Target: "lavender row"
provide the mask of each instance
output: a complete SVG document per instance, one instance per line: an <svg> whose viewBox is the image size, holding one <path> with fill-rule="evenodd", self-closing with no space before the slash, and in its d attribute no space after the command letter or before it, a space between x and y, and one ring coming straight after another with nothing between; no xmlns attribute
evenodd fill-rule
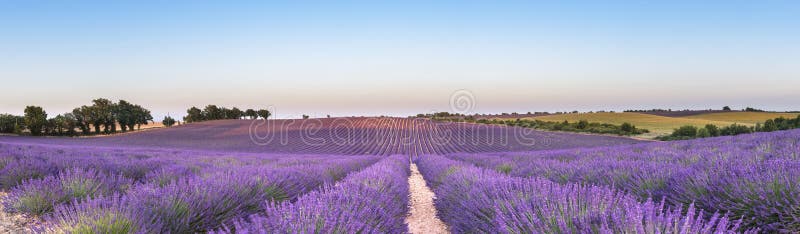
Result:
<svg viewBox="0 0 800 234"><path fill-rule="evenodd" d="M759 228L766 231L800 232L800 216L796 215L800 207L800 130L764 133L676 142L588 149L561 150L525 153L467 154L454 154L447 157L469 162L481 167L493 169L513 176L524 177L543 177L559 183L581 183L613 186L638 196L640 201L653 197L666 200L675 205L692 203L705 210L726 212L735 217L743 217L743 226Z"/></svg>
<svg viewBox="0 0 800 234"><path fill-rule="evenodd" d="M264 202L294 201L300 195L344 178L348 173L359 170L378 161L378 156L232 154L226 153L194 151L167 151L120 148L104 148L2 144L0 175L8 181L21 181L10 187L10 192L3 205L7 211L46 216L46 226L40 228L51 231L76 232L83 228L120 230L120 226L140 230L152 230L156 232L197 232L220 227L223 222L262 211ZM127 221L120 223L109 223L109 215ZM140 225L129 226L125 224L145 218ZM122 211L130 212L117 214Z"/></svg>
<svg viewBox="0 0 800 234"><path fill-rule="evenodd" d="M300 198L295 203L267 203L264 212L240 220L220 232L225 233L401 233L407 233L407 227L404 223L404 218L407 212L408 196L409 189L407 179L410 174L408 156L397 155L386 158L374 165L358 173L349 176L342 182L308 194Z"/></svg>
<svg viewBox="0 0 800 234"><path fill-rule="evenodd" d="M341 162L323 165L290 167L283 169L252 167L243 167L232 170L219 171L205 176L194 176L178 179L168 184L150 183L136 185L124 195L116 195L59 206L52 215L45 217L45 226L40 228L47 231L72 233L84 230L92 230L96 232L114 233L118 231L172 233L186 233L205 232L220 227L226 222L264 211L263 203L279 202L296 200L298 196L320 187L325 182L332 182L350 172L364 167L378 159L372 158L354 158L347 163Z"/></svg>
<svg viewBox="0 0 800 234"><path fill-rule="evenodd" d="M442 220L448 224L454 233L470 233L474 232L501 233L732 233L736 232L740 221L733 221L726 216L715 214L709 219L704 218L701 211L690 205L685 211L679 207L671 207L662 202L647 201L643 203L638 202L635 197L607 187L575 184L571 183L562 185L545 179L512 177L492 170L483 169L464 163L438 156L424 156L416 160L419 169L437 195L435 203Z"/></svg>

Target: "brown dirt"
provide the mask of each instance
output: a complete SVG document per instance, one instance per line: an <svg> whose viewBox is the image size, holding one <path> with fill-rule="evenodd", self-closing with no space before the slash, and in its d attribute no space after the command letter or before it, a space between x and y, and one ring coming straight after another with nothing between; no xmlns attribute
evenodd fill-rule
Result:
<svg viewBox="0 0 800 234"><path fill-rule="evenodd" d="M406 217L406 222L408 226L410 233L433 233L437 234L442 233L449 233L446 226L436 215L437 212L433 202L435 195L426 184L424 179L418 170L416 164L413 163L410 165L411 169L411 175L408 180L409 181L410 199L410 215Z"/></svg>
<svg viewBox="0 0 800 234"><path fill-rule="evenodd" d="M4 234L15 233L13 234L22 233L32 233L30 227L35 224L35 219L18 214L11 213L5 212L1 205L0 207L0 234ZM7 194L3 192L0 192L0 203L5 198Z"/></svg>

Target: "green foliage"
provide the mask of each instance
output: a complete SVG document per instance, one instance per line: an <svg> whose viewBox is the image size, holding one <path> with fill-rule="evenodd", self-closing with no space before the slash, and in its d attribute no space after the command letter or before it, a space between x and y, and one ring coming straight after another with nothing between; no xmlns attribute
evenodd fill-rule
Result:
<svg viewBox="0 0 800 234"><path fill-rule="evenodd" d="M719 128L715 125L711 124L706 124L704 128L708 131L709 135L712 137L720 136L720 132Z"/></svg>
<svg viewBox="0 0 800 234"><path fill-rule="evenodd" d="M248 109L244 111L244 116L250 117L251 119L255 119L259 116L257 112L253 109Z"/></svg>
<svg viewBox="0 0 800 234"><path fill-rule="evenodd" d="M272 115L268 110L264 109L260 110L248 109L244 111L236 107L231 108L221 107L214 105L207 105L203 110L196 107L192 107L187 110L187 116L183 117L184 121L188 123L214 120L233 119L241 119L244 117L248 117L255 120L259 116L265 119Z"/></svg>
<svg viewBox="0 0 800 234"><path fill-rule="evenodd" d="M711 137L711 135L708 129L706 128L699 128L697 131L696 137L698 138L702 138Z"/></svg>
<svg viewBox="0 0 800 234"><path fill-rule="evenodd" d="M673 137L695 137L697 134L697 127L690 125L686 125L674 130L672 134Z"/></svg>
<svg viewBox="0 0 800 234"><path fill-rule="evenodd" d="M724 127L720 129L720 135L730 136L742 134L752 133L754 130L753 128L742 125L736 124L732 124L732 125Z"/></svg>
<svg viewBox="0 0 800 234"><path fill-rule="evenodd" d="M173 118L169 116L166 116L162 122L163 125L167 127L170 127L176 124L177 121Z"/></svg>
<svg viewBox="0 0 800 234"><path fill-rule="evenodd" d="M269 118L272 114L269 110L265 109L262 109L257 111L257 115L265 120Z"/></svg>
<svg viewBox="0 0 800 234"><path fill-rule="evenodd" d="M25 119L23 116L17 116L9 114L0 114L0 133L16 133L19 127L24 127Z"/></svg>
<svg viewBox="0 0 800 234"><path fill-rule="evenodd" d="M27 106L24 111L25 115L24 117L25 123L32 135L38 136L42 134L42 131L47 123L47 114L41 107L35 106Z"/></svg>
<svg viewBox="0 0 800 234"><path fill-rule="evenodd" d="M725 106L721 109L724 111L731 111L732 110L729 106Z"/></svg>
<svg viewBox="0 0 800 234"><path fill-rule="evenodd" d="M514 120L501 120L495 119L489 120L485 119L476 120L475 123L488 124L499 124L518 127L530 128L553 131L559 131L580 132L600 134L631 135L636 135L650 132L645 129L639 129L629 123L624 123L621 125L616 125L604 123L589 122L585 120L583 120L573 123L567 121L559 122L551 122L539 120L518 119Z"/></svg>
<svg viewBox="0 0 800 234"><path fill-rule="evenodd" d="M302 114L302 118L305 119L309 119L310 117L309 116L304 114L303 116Z"/></svg>
<svg viewBox="0 0 800 234"><path fill-rule="evenodd" d="M675 130L671 135L667 136L658 137L659 140L680 140L698 138L722 136L731 136L756 132L767 132L800 128L800 116L792 119L789 119L782 117L767 120L763 123L757 123L755 127L749 127L744 125L734 124L720 128L711 124L706 125L704 128L697 129L692 126L685 126ZM695 134L691 136L692 128L695 128Z"/></svg>

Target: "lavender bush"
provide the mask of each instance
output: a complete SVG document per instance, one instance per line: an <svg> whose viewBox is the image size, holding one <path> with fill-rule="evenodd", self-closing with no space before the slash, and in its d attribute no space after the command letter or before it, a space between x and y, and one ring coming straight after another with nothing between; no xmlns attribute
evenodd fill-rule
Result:
<svg viewBox="0 0 800 234"><path fill-rule="evenodd" d="M485 154L450 154L449 158L466 161L481 167L488 168L514 176L523 177L542 177L560 183L579 183L612 186L636 195L641 202L651 197L665 200L672 205L685 205L691 203L704 210L725 212L734 217L743 217L743 228L757 228L771 232L800 232L800 214L800 144L800 130L785 131L703 139L688 141L644 144L629 146L546 151L524 153L516 152Z"/></svg>
<svg viewBox="0 0 800 234"><path fill-rule="evenodd" d="M486 170L442 157L432 155L419 157L416 161L421 172L432 186L438 197L435 203L443 220L450 225L453 232L459 233L470 232L545 233L733 233L737 231L739 221L731 221L726 217L715 214L711 219L704 219L692 205L684 216L681 207L667 208L664 202L655 203L649 200L640 204L634 197L607 187L581 185L572 183L562 185L538 178L524 178L507 176L493 170Z"/></svg>
<svg viewBox="0 0 800 234"><path fill-rule="evenodd" d="M226 222L264 211L266 203L288 202L327 183L331 183L351 172L362 169L378 161L379 157L369 156L345 156L323 155L313 156L293 155L275 156L242 155L235 158L191 158L199 163L194 164L189 160L174 158L166 161L174 164L162 166L143 176L143 182L135 184L125 191L119 191L120 197L106 196L110 201L95 199L80 207L62 206L46 218L47 221L42 229L51 230L71 230L78 227L82 230L108 230L108 225L126 230L155 230L154 232L179 233L205 232L220 227ZM108 214L118 214L112 217L122 217L124 221L110 223Z"/></svg>
<svg viewBox="0 0 800 234"><path fill-rule="evenodd" d="M300 198L294 203L285 202L279 204L267 203L265 211L259 214L238 221L219 232L226 233L401 233L407 232L407 228L403 221L407 211L408 197L408 188L407 177L409 176L408 157L398 155L389 157L374 165L350 176L334 186L328 186L321 190L310 193Z"/></svg>
<svg viewBox="0 0 800 234"><path fill-rule="evenodd" d="M55 205L101 196L105 196L126 191L132 184L132 180L116 175L108 175L97 172L91 169L70 169L60 173L55 176L49 176L42 179L31 179L12 189L9 195L4 202L6 209L13 212L19 212L34 215L40 215L52 211Z"/></svg>

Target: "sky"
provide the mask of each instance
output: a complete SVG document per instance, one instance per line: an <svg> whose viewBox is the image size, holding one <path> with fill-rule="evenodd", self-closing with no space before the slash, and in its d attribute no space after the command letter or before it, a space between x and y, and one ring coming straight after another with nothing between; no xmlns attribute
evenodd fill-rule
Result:
<svg viewBox="0 0 800 234"><path fill-rule="evenodd" d="M780 111L800 109L800 2L796 1L676 1L373 1L0 1L0 113L21 114L26 105L42 106L52 116L89 103L94 98L123 99L150 108L156 116L183 116L187 107L211 104L244 108L272 108L278 118L291 118L306 114L313 116L393 115L401 116L438 111L464 111L473 113L670 108L674 109L741 108L748 106ZM454 94L468 93L471 109L461 110L450 104Z"/></svg>

